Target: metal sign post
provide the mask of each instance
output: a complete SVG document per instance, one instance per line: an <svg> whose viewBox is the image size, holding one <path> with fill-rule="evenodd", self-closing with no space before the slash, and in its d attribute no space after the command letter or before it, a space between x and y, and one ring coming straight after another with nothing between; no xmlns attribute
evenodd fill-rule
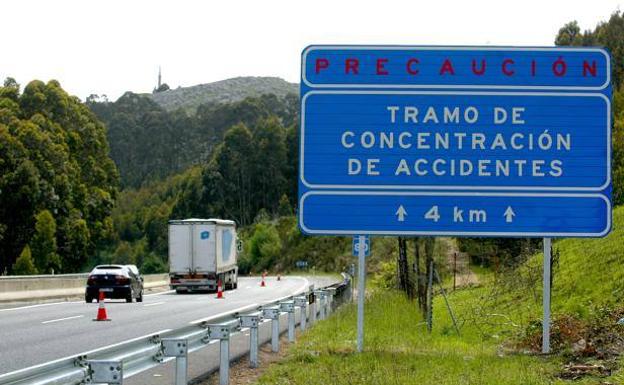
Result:
<svg viewBox="0 0 624 385"><path fill-rule="evenodd" d="M365 290L366 286L365 282L366 278L366 265L365 261L366 251L365 245L366 241L366 237L362 235L357 236L359 244L358 247L358 297L357 320L357 352L363 352L364 334L364 310Z"/></svg>
<svg viewBox="0 0 624 385"><path fill-rule="evenodd" d="M543 252L544 256L543 263L543 330L542 353L546 354L550 353L550 333L551 311L551 238L543 238Z"/></svg>

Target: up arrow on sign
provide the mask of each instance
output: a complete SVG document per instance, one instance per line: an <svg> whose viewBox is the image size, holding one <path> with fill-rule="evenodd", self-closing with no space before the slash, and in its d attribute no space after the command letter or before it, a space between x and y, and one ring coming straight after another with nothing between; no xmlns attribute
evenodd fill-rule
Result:
<svg viewBox="0 0 624 385"><path fill-rule="evenodd" d="M516 215L511 206L508 206L504 214L506 222L509 223L513 222L513 217Z"/></svg>
<svg viewBox="0 0 624 385"><path fill-rule="evenodd" d="M396 216L397 214L397 218L399 222L403 222L405 219L405 215L406 217L407 213L403 206L401 204L395 213Z"/></svg>

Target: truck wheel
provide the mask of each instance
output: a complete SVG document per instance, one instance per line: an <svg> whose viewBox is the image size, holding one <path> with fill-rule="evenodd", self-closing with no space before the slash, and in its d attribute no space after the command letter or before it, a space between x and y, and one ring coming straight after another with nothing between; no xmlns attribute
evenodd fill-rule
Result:
<svg viewBox="0 0 624 385"><path fill-rule="evenodd" d="M143 302L143 291L141 291L139 295L136 299L137 302Z"/></svg>
<svg viewBox="0 0 624 385"><path fill-rule="evenodd" d="M176 289L175 292L176 290L176 294L182 294L186 292L187 291L185 291L181 289Z"/></svg>

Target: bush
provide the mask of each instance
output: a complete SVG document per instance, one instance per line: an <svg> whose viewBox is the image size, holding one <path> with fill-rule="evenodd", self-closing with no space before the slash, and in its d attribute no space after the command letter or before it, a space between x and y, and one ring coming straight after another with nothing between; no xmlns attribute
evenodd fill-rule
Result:
<svg viewBox="0 0 624 385"><path fill-rule="evenodd" d="M153 274L164 273L168 272L168 268L167 264L154 254L150 254L145 257L143 264L141 266L141 270L142 274Z"/></svg>
<svg viewBox="0 0 624 385"><path fill-rule="evenodd" d="M272 266L274 262L278 260L282 247L279 235L276 229L268 223L260 223L256 225L253 235L249 241L249 261L256 271L267 269Z"/></svg>
<svg viewBox="0 0 624 385"><path fill-rule="evenodd" d="M37 274L37 270L34 263L29 245L26 245L18 258L14 264L13 263L12 271L14 275L32 275Z"/></svg>

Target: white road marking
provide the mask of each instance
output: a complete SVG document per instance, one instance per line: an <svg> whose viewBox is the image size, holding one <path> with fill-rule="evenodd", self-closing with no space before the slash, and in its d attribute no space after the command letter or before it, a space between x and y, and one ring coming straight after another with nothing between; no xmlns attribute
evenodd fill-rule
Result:
<svg viewBox="0 0 624 385"><path fill-rule="evenodd" d="M143 305L143 307L148 307L160 305L167 303L163 301L161 302L159 302L151 303Z"/></svg>
<svg viewBox="0 0 624 385"><path fill-rule="evenodd" d="M84 317L84 315L80 315L76 316L68 317L57 319L40 322L43 324L46 324L58 322L62 321L67 320L75 319Z"/></svg>
<svg viewBox="0 0 624 385"><path fill-rule="evenodd" d="M12 308L2 309L0 309L0 312L12 311L17 310L28 309L41 307L57 305L61 304L72 303L79 303L77 302L56 302L54 303L47 303L32 305L25 306Z"/></svg>
<svg viewBox="0 0 624 385"><path fill-rule="evenodd" d="M0 309L0 312L5 312L19 310L50 306L58 305L69 304L85 303L85 301L65 301L61 302L57 302L37 304L18 307L12 308ZM161 295L175 292L175 290L168 290L170 291L158 292L160 293L145 294L144 297L148 297Z"/></svg>
<svg viewBox="0 0 624 385"><path fill-rule="evenodd" d="M246 286L245 289L250 289L253 287L251 286Z"/></svg>
<svg viewBox="0 0 624 385"><path fill-rule="evenodd" d="M255 303L243 307L231 310L221 313L208 317L203 318L193 321L192 321L188 323L193 325L219 318L231 314L231 313L240 312L257 308L259 305Z"/></svg>
<svg viewBox="0 0 624 385"><path fill-rule="evenodd" d="M303 277L291 277L296 279L300 279L304 281L304 284L297 290L291 295L284 296L274 300L269 300L264 302L263 304L271 303L274 302L278 302L292 297L306 291L307 287L309 286L309 282L307 278Z"/></svg>

